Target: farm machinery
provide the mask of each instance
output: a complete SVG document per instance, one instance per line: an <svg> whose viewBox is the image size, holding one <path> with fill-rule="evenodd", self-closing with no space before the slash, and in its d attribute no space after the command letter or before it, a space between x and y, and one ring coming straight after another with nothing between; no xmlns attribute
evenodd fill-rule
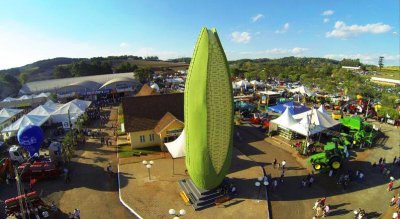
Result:
<svg viewBox="0 0 400 219"><path fill-rule="evenodd" d="M10 198L4 201L5 206L5 210L7 217L14 217L19 218L24 215L30 218L41 218L42 215L45 218L49 216L49 212L52 207L45 203L39 196L36 191L34 191L29 193Z"/></svg>
<svg viewBox="0 0 400 219"><path fill-rule="evenodd" d="M352 140L352 144L351 147L358 145L361 147L365 145L371 146L373 142L379 135L379 131L374 129L372 125L361 118L362 117L355 116L351 117L346 117L342 119L340 119L340 121L345 128L345 131L350 135Z"/></svg>
<svg viewBox="0 0 400 219"><path fill-rule="evenodd" d="M342 161L345 156L345 146L339 145L337 140L336 142L328 142L324 147L324 148L323 152L318 153L311 156L310 155L309 161L312 165L314 169L318 171L325 170L329 169L338 170L341 166Z"/></svg>

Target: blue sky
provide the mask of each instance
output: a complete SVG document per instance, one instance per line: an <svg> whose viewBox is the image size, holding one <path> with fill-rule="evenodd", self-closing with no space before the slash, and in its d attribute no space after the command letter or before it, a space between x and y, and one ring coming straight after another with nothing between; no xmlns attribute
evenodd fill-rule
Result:
<svg viewBox="0 0 400 219"><path fill-rule="evenodd" d="M325 57L337 59L348 58L359 58L365 63L376 64L379 56L384 55L386 65L399 65L399 0L393 0L273 0L250 0L246 1L214 0L189 1L175 0L148 0L114 1L88 0L83 1L73 0L58 1L44 0L29 0L25 1L7 0L0 0L0 69L19 66L43 59L58 57L87 57L117 55L137 55L144 56L157 55L163 59L190 56L201 27L216 27L229 60L244 58L275 58L289 56Z"/></svg>

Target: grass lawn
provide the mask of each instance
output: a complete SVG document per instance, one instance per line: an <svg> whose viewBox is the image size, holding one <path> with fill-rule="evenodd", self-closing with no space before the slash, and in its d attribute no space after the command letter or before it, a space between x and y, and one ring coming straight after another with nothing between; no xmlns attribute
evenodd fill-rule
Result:
<svg viewBox="0 0 400 219"><path fill-rule="evenodd" d="M119 157L122 158L131 157L135 153L142 152L140 153L149 154L159 152L161 152L161 150L159 146L148 147L142 148L137 148L133 149L130 144L122 144L124 145L119 145Z"/></svg>
<svg viewBox="0 0 400 219"><path fill-rule="evenodd" d="M400 80L400 68L397 66L387 66L389 67L385 67L380 71L378 71L377 75L376 73L376 77L380 77L384 78L395 79Z"/></svg>

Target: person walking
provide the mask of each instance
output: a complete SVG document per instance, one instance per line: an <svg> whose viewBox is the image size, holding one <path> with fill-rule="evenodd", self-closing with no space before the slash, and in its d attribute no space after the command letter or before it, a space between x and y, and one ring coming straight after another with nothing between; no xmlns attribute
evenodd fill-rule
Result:
<svg viewBox="0 0 400 219"><path fill-rule="evenodd" d="M393 160L392 166L393 165L394 166L395 165L397 160L397 156L395 156Z"/></svg>
<svg viewBox="0 0 400 219"><path fill-rule="evenodd" d="M393 181L390 181L388 185L388 187L387 191L391 191L393 187Z"/></svg>
<svg viewBox="0 0 400 219"><path fill-rule="evenodd" d="M69 170L67 168L64 168L64 181L67 185L70 181L70 179Z"/></svg>
<svg viewBox="0 0 400 219"><path fill-rule="evenodd" d="M76 208L74 211L74 218L79 219L80 219L80 210Z"/></svg>
<svg viewBox="0 0 400 219"><path fill-rule="evenodd" d="M276 189L278 185L278 181L275 179L274 178L273 185L274 191Z"/></svg>
<svg viewBox="0 0 400 219"><path fill-rule="evenodd" d="M383 158L381 157L378 162L378 165L381 165L383 160Z"/></svg>
<svg viewBox="0 0 400 219"><path fill-rule="evenodd" d="M390 204L389 206L393 206L396 202L397 201L395 196L394 195L391 199Z"/></svg>
<svg viewBox="0 0 400 219"><path fill-rule="evenodd" d="M309 188L311 188L314 181L314 180L313 176L310 176L309 181L309 185L308 183Z"/></svg>
<svg viewBox="0 0 400 219"><path fill-rule="evenodd" d="M284 173L283 171L280 177L280 182L283 183L284 179Z"/></svg>
<svg viewBox="0 0 400 219"><path fill-rule="evenodd" d="M275 157L273 163L273 167L275 170L277 163L277 159Z"/></svg>
<svg viewBox="0 0 400 219"><path fill-rule="evenodd" d="M359 181L362 182L364 178L364 173L360 171L359 174Z"/></svg>
<svg viewBox="0 0 400 219"><path fill-rule="evenodd" d="M285 169L286 161L284 159L281 164L282 165L282 169Z"/></svg>

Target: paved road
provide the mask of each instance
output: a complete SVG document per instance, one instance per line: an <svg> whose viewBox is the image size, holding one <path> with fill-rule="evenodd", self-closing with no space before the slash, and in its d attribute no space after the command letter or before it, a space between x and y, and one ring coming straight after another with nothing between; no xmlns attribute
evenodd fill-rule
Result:
<svg viewBox="0 0 400 219"><path fill-rule="evenodd" d="M272 215L274 219L287 218L312 218L313 214L312 207L315 201L319 198L324 196L328 197L326 202L331 206L332 214L336 218L350 218L353 210L360 207L365 209L369 213L368 218L378 218L387 208L387 204L394 192L387 192L386 188L388 180L381 175L378 170L371 167L371 161L377 160L381 156L386 156L386 159L391 161L393 156L399 154L398 141L398 133L396 137L396 130L389 126L384 129L385 133L390 136L385 145L368 150L360 151L354 154L351 162L345 164L343 171L350 169L354 170L359 169L363 170L366 174L366 182L360 183L352 182L346 190L336 184L338 174L330 178L325 174L316 174L316 183L310 188L301 188L301 180L310 172L303 166L301 166L293 156L285 150L281 149L279 145L273 141L263 141L264 136L258 129L248 126L242 126L237 129L242 137L242 141L235 140L235 146L244 153L264 167L268 173L271 173L272 177L279 177L281 172L270 165L275 157L280 162L284 159L287 163L287 170L285 173L284 183L280 184L276 191L271 191L270 195L272 210ZM394 167L393 173L397 180L399 177L399 169ZM396 181L395 188L400 184ZM386 146L391 144L393 147Z"/></svg>

